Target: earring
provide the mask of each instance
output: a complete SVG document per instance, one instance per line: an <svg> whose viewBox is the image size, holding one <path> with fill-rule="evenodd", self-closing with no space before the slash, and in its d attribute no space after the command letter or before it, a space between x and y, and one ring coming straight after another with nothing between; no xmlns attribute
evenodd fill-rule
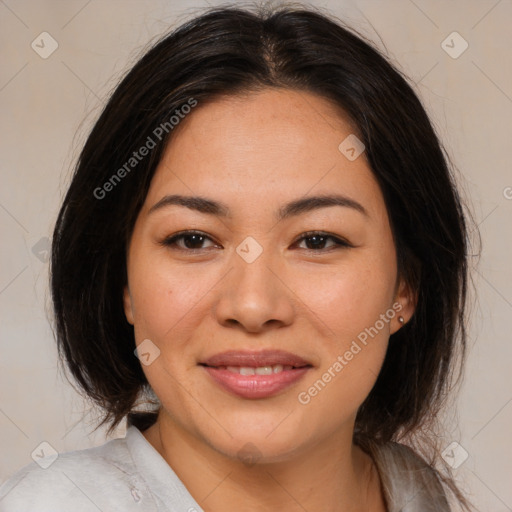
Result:
<svg viewBox="0 0 512 512"><path fill-rule="evenodd" d="M402 325L404 325L405 320L404 320L403 316L399 316L398 319L399 323Z"/></svg>

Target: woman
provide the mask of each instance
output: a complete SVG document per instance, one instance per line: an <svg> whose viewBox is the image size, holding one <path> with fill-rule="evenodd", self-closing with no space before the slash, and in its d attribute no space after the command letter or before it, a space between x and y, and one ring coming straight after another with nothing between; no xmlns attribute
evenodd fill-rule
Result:
<svg viewBox="0 0 512 512"><path fill-rule="evenodd" d="M1 510L114 510L247 511L277 510L402 512L449 511L451 501L469 507L450 478L433 469L437 446L413 442L431 425L450 384L455 356L464 353L467 237L462 207L438 139L417 96L397 70L367 42L331 19L310 10L287 8L258 13L233 7L212 10L182 26L145 54L116 89L85 144L54 230L51 281L59 353L86 394L103 407L111 431L127 416L127 434L100 447L62 454L43 470L35 463L22 469L1 487ZM143 401L153 406L148 413L136 409ZM419 457L431 448L432 461Z"/></svg>

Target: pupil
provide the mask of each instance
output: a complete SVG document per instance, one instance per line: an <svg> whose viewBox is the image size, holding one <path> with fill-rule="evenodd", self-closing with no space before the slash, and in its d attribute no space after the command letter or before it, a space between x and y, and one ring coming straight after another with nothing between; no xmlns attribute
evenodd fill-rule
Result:
<svg viewBox="0 0 512 512"><path fill-rule="evenodd" d="M325 237L317 235L316 235L309 237L310 242L313 241L312 246L313 244L313 248L318 248L323 245L323 244L325 241Z"/></svg>
<svg viewBox="0 0 512 512"><path fill-rule="evenodd" d="M196 234L192 234L185 237L185 244L187 248L199 248L195 246L197 245L201 245L203 237L204 236ZM191 243L189 242L192 241Z"/></svg>

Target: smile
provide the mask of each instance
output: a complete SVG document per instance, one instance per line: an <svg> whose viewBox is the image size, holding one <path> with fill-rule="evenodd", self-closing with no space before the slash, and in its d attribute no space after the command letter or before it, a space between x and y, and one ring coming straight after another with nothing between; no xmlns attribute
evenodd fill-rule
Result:
<svg viewBox="0 0 512 512"><path fill-rule="evenodd" d="M252 367L244 367L230 366L224 368L233 373L238 373L242 375L271 375L274 373L279 373L285 370L290 370L294 368L290 365L285 366L277 364L273 366L263 366L254 368ZM224 367L219 367L223 369Z"/></svg>
<svg viewBox="0 0 512 512"><path fill-rule="evenodd" d="M230 351L213 356L200 364L212 380L224 390L239 397L247 399L261 399L273 396L295 384L304 377L307 372L314 367L305 360L291 353L279 351L244 352L238 351Z"/></svg>

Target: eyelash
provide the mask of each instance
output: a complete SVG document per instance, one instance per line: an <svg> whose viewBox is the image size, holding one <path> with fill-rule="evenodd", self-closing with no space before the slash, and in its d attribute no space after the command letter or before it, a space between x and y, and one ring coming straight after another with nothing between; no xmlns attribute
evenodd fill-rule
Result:
<svg viewBox="0 0 512 512"><path fill-rule="evenodd" d="M311 253L328 252L334 249L345 248L352 248L354 246L348 242L338 237L322 231L310 231L302 234L300 238L296 239L295 244L304 240L318 236L327 239L332 239L336 244L326 249L302 249ZM186 252L200 252L210 249L208 248L190 249L177 246L177 241L191 235L198 235L213 242L214 242L210 237L203 232L194 230L182 231L164 239L161 243L163 246Z"/></svg>

